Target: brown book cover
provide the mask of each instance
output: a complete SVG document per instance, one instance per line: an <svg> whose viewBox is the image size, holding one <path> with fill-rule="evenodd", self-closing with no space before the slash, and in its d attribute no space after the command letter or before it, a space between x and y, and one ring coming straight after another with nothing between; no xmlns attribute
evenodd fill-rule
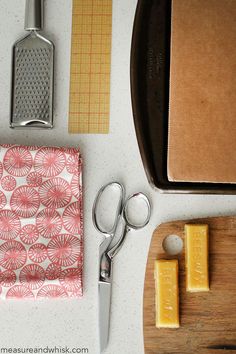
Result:
<svg viewBox="0 0 236 354"><path fill-rule="evenodd" d="M236 0L173 0L172 17L171 56L169 129L168 136L168 180L173 181L204 182L236 183Z"/></svg>

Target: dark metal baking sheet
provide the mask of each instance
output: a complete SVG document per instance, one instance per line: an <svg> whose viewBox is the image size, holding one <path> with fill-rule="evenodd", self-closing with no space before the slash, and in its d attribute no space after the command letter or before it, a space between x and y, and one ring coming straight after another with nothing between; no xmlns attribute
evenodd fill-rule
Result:
<svg viewBox="0 0 236 354"><path fill-rule="evenodd" d="M164 192L173 193L196 193L219 194L236 194L236 184L169 182L167 176L167 155L168 133L169 91L170 62L171 20L171 0L139 0L137 6L134 24L131 53L131 91L133 111L136 132L140 150L145 170L149 181L151 185Z"/></svg>

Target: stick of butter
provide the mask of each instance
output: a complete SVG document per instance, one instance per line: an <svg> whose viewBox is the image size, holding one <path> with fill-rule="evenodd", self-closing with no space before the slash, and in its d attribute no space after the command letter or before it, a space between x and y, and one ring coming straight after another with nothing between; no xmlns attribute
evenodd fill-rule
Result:
<svg viewBox="0 0 236 354"><path fill-rule="evenodd" d="M208 225L202 224L185 224L185 255L186 277L186 285L187 291L194 292L209 291L208 261Z"/></svg>
<svg viewBox="0 0 236 354"><path fill-rule="evenodd" d="M156 304L156 328L179 328L179 298L178 275L178 260L155 260L155 270Z"/></svg>

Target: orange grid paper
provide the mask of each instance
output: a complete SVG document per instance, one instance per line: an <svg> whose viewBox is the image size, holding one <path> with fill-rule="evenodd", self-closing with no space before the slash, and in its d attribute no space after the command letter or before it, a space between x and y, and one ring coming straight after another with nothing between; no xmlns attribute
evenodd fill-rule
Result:
<svg viewBox="0 0 236 354"><path fill-rule="evenodd" d="M103 133L105 134L109 132L110 103L110 79L111 57L112 14L112 0L73 0L72 40L71 59L70 88L69 119L69 133Z"/></svg>

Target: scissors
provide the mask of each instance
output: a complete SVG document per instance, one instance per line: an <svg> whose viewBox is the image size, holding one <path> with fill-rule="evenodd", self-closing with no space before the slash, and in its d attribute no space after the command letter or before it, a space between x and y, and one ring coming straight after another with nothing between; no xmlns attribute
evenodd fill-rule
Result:
<svg viewBox="0 0 236 354"><path fill-rule="evenodd" d="M93 223L98 232L99 232L105 236L103 241L100 246L99 253L99 257L100 261L99 266L99 279L98 283L99 307L99 324L100 346L101 352L105 350L107 346L109 338L110 316L111 300L111 296L113 269L113 258L117 255L123 244L128 233L132 230L137 230L146 226L150 220L151 212L151 206L148 197L142 193L136 193L130 196L125 201L125 189L119 182L111 182L100 189L95 200L93 208ZM115 188L119 196L115 218L113 225L110 229L101 226L98 221L99 203L104 192L111 188ZM146 211L145 218L139 223L130 219L128 211L130 205L132 206L131 202L142 202ZM123 227L121 235L113 246L111 244L116 234L117 229L122 220L123 222Z"/></svg>

